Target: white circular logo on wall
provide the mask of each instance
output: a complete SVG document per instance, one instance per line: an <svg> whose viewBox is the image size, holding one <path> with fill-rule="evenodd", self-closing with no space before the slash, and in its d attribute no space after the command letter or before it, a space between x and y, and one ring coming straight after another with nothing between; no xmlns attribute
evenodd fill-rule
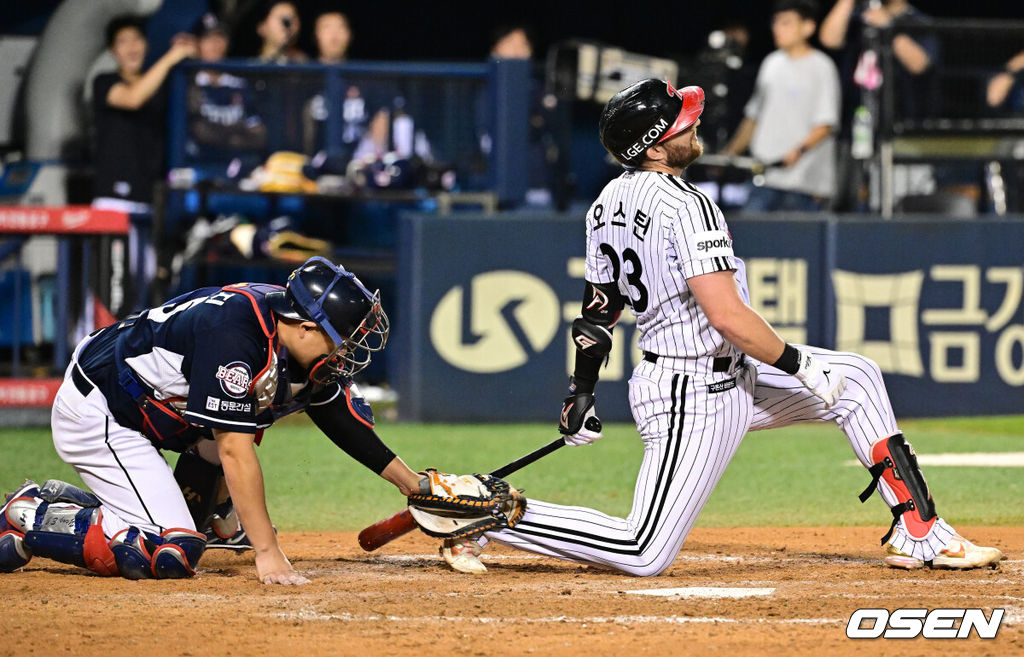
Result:
<svg viewBox="0 0 1024 657"><path fill-rule="evenodd" d="M498 270L477 275L471 280L468 295L462 286L452 287L438 302L430 321L430 339L438 354L452 366L475 373L492 373L510 370L525 364L533 354L546 349L557 332L560 321L560 308L557 296L543 280L524 272L512 270Z"/></svg>

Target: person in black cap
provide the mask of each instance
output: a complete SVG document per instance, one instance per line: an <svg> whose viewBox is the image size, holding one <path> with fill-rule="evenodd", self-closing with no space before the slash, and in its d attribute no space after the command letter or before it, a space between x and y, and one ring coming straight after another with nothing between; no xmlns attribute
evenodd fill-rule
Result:
<svg viewBox="0 0 1024 657"><path fill-rule="evenodd" d="M216 62L226 57L230 44L230 28L213 13L205 13L194 25L192 31L197 40L197 53L200 60L208 62Z"/></svg>

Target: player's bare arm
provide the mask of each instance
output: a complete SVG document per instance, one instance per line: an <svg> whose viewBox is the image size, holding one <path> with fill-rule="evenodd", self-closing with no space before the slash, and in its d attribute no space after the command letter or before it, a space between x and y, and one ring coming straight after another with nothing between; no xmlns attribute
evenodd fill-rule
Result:
<svg viewBox="0 0 1024 657"><path fill-rule="evenodd" d="M832 407L838 400L846 386L845 377L829 364L816 359L808 352L801 352L796 347L786 344L763 318L745 303L740 296L732 270L728 270L691 277L687 281L690 289L711 325L727 340L747 355L795 376L814 394L825 402L826 407Z"/></svg>
<svg viewBox="0 0 1024 657"><path fill-rule="evenodd" d="M306 584L309 580L295 572L280 547L267 510L262 470L255 451L254 436L250 434L215 430L214 434L220 459L229 491L240 520L253 546L258 577L264 584Z"/></svg>
<svg viewBox="0 0 1024 657"><path fill-rule="evenodd" d="M773 363L782 355L785 343L765 320L741 299L731 269L688 278L688 285L714 328L741 351L763 362Z"/></svg>

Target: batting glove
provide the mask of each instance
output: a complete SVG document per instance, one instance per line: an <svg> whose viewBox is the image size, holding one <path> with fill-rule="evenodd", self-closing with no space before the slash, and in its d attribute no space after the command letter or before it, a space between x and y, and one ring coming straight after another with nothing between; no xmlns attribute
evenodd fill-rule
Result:
<svg viewBox="0 0 1024 657"><path fill-rule="evenodd" d="M601 428L601 422L596 415L594 394L589 393L575 393L564 399L560 416L559 431L563 434L565 443L570 446L577 446L591 444L602 437Z"/></svg>
<svg viewBox="0 0 1024 657"><path fill-rule="evenodd" d="M845 389L847 384L846 377L834 370L832 365L815 359L809 352L801 351L800 356L800 365L798 370L794 375L804 386L823 401L826 408L832 408L838 401Z"/></svg>

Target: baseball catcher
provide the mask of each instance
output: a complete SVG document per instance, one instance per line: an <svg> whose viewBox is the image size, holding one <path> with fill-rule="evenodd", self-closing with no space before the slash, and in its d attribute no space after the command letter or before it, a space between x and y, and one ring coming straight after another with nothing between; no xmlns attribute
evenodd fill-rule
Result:
<svg viewBox="0 0 1024 657"><path fill-rule="evenodd" d="M415 505L425 527L441 536L471 536L485 530L511 526L522 516L525 501L501 479L413 472L375 433L373 413L352 380L386 344L390 327L378 293L369 291L353 273L317 256L293 271L285 287L254 282L196 290L92 333L77 346L52 410L52 434L57 453L79 473L90 491L60 481L26 482L0 507L0 572L16 571L35 555L83 567L102 575L132 578L182 578L192 576L208 543L254 548L256 573L263 583L302 584L309 580L294 570L281 548L266 507L261 467L256 450L265 430L284 415L305 411L326 436L353 458L395 486ZM181 452L176 479L161 451Z"/></svg>

